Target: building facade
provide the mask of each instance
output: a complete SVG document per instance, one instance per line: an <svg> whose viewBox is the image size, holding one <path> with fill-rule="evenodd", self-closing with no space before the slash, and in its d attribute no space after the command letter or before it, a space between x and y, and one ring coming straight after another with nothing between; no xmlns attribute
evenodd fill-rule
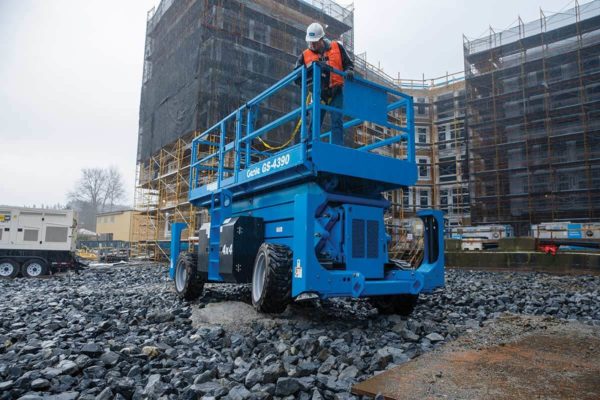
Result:
<svg viewBox="0 0 600 400"><path fill-rule="evenodd" d="M135 232L140 231L134 228L134 224L139 220L137 217L139 212L132 210L122 210L120 211L107 212L98 214L96 218L96 234L109 241L114 241L135 242L140 239Z"/></svg>
<svg viewBox="0 0 600 400"><path fill-rule="evenodd" d="M519 18L518 25L502 32L490 31L488 36L474 40L464 39L468 133L468 152L470 163L472 214L473 222L480 224L500 223L513 225L518 236L528 234L531 224L555 221L594 221L600 217L600 1L595 0L554 15L541 14L539 20L524 24Z"/></svg>
<svg viewBox="0 0 600 400"><path fill-rule="evenodd" d="M396 84L405 92L414 97L415 135L419 179L415 188L409 188L402 193L402 206L409 214L413 214L420 209L433 208L444 210L448 227L470 225L470 215L469 176L467 157L467 142L465 124L465 81L462 72L431 79L399 79Z"/></svg>

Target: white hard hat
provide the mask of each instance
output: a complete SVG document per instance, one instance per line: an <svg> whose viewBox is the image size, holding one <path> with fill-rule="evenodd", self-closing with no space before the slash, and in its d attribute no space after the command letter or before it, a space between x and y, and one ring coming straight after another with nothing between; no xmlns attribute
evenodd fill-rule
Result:
<svg viewBox="0 0 600 400"><path fill-rule="evenodd" d="M306 36L306 41L309 42L314 42L318 41L325 36L324 30L322 26L318 23L315 22L308 26Z"/></svg>

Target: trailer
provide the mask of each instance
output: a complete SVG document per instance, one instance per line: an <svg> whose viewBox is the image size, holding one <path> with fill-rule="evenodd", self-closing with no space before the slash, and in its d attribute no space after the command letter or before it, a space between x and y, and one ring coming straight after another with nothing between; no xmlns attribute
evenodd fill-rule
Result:
<svg viewBox="0 0 600 400"><path fill-rule="evenodd" d="M309 68L299 68L198 136L192 141L189 202L194 206L208 209L211 222L198 229L199 243L189 252L180 252L181 231L187 226L183 223L172 223L170 276L174 280L176 292L184 299L193 300L201 295L205 283L252 283L251 301L258 312L282 313L291 301L317 296L322 299L333 297L367 298L383 313L410 314L420 294L444 286L444 223L441 211L422 210L417 213L424 223L424 256L421 265L412 266L390 259L388 252L390 237L385 231L384 214L391 204L381 193L414 185L417 179L415 155L413 101L411 96L358 77L345 83L342 109L319 102L322 75L342 72L313 63ZM347 130L368 121L384 128L386 134L371 143L348 146L332 142L331 132L322 132L318 116L324 110L343 113ZM300 90L300 100L291 111L266 122L259 108L275 96L281 96L284 90ZM284 132L289 129L283 146L270 146L269 150L257 149L257 143L267 141L270 132Z"/></svg>
<svg viewBox="0 0 600 400"><path fill-rule="evenodd" d="M511 225L479 225L477 226L462 226L452 227L448 229L449 235L452 239L477 239L485 241L494 241L497 243L498 239L505 238L514 237L514 231Z"/></svg>
<svg viewBox="0 0 600 400"><path fill-rule="evenodd" d="M600 239L600 223L596 222L581 222L575 223L568 221L558 221L556 222L546 222L531 225L531 233L533 237L541 239L588 239L592 240L596 239Z"/></svg>
<svg viewBox="0 0 600 400"><path fill-rule="evenodd" d="M51 273L61 269L71 268L77 265L74 255L76 240L76 220L74 210L57 210L0 206L0 277L4 278L25 277L37 277Z"/></svg>

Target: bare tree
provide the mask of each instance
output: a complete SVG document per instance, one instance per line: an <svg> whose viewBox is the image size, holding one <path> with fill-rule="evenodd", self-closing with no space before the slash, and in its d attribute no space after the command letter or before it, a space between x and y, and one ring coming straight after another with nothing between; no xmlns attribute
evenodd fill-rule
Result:
<svg viewBox="0 0 600 400"><path fill-rule="evenodd" d="M104 201L103 208L105 208L108 202L109 207L109 211L112 211L113 207L117 201L124 198L125 192L121 174L115 166L111 166L106 173L107 177L105 192L105 196Z"/></svg>
<svg viewBox="0 0 600 400"><path fill-rule="evenodd" d="M100 168L85 168L81 170L82 175L76 184L74 190L67 195L71 201L88 202L96 212L100 212L100 206L104 205L107 183L107 174L105 170Z"/></svg>
<svg viewBox="0 0 600 400"><path fill-rule="evenodd" d="M102 212L106 211L107 204L111 211L116 202L124 198L125 191L121 175L115 166L107 169L97 168L85 168L81 170L82 174L80 178L77 182L73 191L68 194L69 200L74 201L89 203L95 212Z"/></svg>
<svg viewBox="0 0 600 400"><path fill-rule="evenodd" d="M115 204L120 200L124 198L125 193L121 175L115 166L108 168L85 168L81 170L81 177L76 183L73 191L68 192L69 206L78 211L80 226L90 230L96 230L96 221L98 213L107 211L108 206L111 212Z"/></svg>

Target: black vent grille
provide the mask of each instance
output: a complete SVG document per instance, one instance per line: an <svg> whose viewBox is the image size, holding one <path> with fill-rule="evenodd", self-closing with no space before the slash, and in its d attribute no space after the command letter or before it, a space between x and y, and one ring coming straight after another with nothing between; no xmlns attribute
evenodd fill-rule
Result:
<svg viewBox="0 0 600 400"><path fill-rule="evenodd" d="M352 258L365 258L365 220L361 219L352 219Z"/></svg>
<svg viewBox="0 0 600 400"><path fill-rule="evenodd" d="M374 259L378 258L378 241L379 243L378 234L378 221L370 220L367 223L367 258Z"/></svg>
<svg viewBox="0 0 600 400"><path fill-rule="evenodd" d="M379 231L379 222L375 220L352 219L352 258L365 258L374 259L378 258L378 247L379 239L378 235Z"/></svg>

